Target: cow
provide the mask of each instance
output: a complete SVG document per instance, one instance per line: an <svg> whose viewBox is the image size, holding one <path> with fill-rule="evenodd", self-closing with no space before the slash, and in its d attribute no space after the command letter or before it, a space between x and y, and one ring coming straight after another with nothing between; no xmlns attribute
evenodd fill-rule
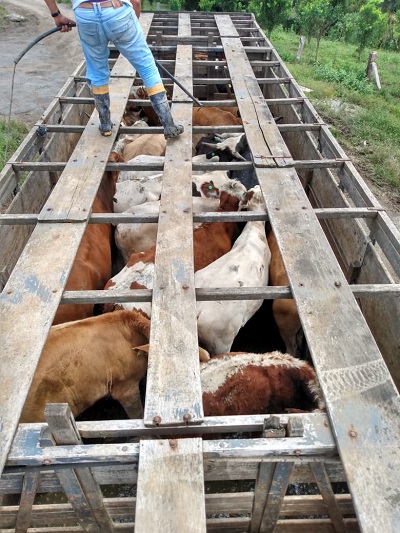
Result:
<svg viewBox="0 0 400 533"><path fill-rule="evenodd" d="M153 223L144 222L142 223L121 223L116 226L115 233L115 242L125 262L127 262L133 253L144 251L156 244L158 223ZM219 199L220 191L212 182L203 182L200 187L201 195L192 198L193 206L193 213L209 212L216 211L219 206ZM137 215L158 215L160 207L160 200L148 201L139 205L134 206L125 211Z"/></svg>
<svg viewBox="0 0 400 533"><path fill-rule="evenodd" d="M236 222L213 222L204 224L193 230L194 271L200 270L228 252L232 246L232 241L236 227ZM151 289L153 285L154 267L156 247L155 245L143 252L138 252L131 255L127 264L120 272L108 281L104 288L108 290L121 289ZM222 191L220 195L220 204L217 210L222 212L237 211L241 201L237 195ZM150 316L151 310L151 304L147 302L141 303L137 302L131 303L127 302L120 304L124 309L140 308ZM111 311L115 308L113 304L105 304L104 312ZM231 181L231 192L234 193L236 188L236 182ZM243 186L238 182L237 187L241 192Z"/></svg>
<svg viewBox="0 0 400 533"><path fill-rule="evenodd" d="M220 288L225 287L260 287L268 285L268 273L271 256L265 233L265 221L249 221L229 252L222 256L217 260L195 273L195 288L210 287ZM205 347L212 356L230 351L234 340L239 331L263 304L262 300L197 301L197 317L199 344ZM260 210L264 206L264 202L260 187L258 186L248 192L248 200L247 209L252 210Z"/></svg>
<svg viewBox="0 0 400 533"><path fill-rule="evenodd" d="M125 161L129 161L140 155L159 156L164 156L165 154L167 140L165 139L163 134L142 134L141 136L123 146L122 155Z"/></svg>
<svg viewBox="0 0 400 533"><path fill-rule="evenodd" d="M294 299L275 299L272 304L272 309L273 315L282 339L285 344L287 353L295 356L299 356L297 342L297 338L301 325L296 303ZM272 230L267 235L268 242L271 252L271 259L269 276L271 286L288 286L289 282L278 245Z"/></svg>
<svg viewBox="0 0 400 533"><path fill-rule="evenodd" d="M116 185L114 212L119 213L126 212L132 207L151 201L155 201L160 199L162 188L162 172L145 177L131 180L119 181Z"/></svg>
<svg viewBox="0 0 400 533"><path fill-rule="evenodd" d="M203 137L199 140L196 146L196 154L203 154L208 158L217 155L220 161L227 162L240 160L241 161L252 161L251 151L245 134L229 133L220 134L215 132L214 134ZM246 169L234 169L229 172L229 177L239 181L248 189L255 187L259 182L254 167Z"/></svg>
<svg viewBox="0 0 400 533"><path fill-rule="evenodd" d="M106 281L110 278L112 265L111 250L113 238L113 228L111 224L88 224L84 233L65 287L69 291L102 289ZM113 213L113 198L115 194L118 171L105 171L100 186L95 198L92 208L92 213ZM85 304L61 304L58 308L53 323L54 325L70 321L90 317L93 313L93 304L87 303ZM109 162L122 162L119 154L111 152Z"/></svg>
<svg viewBox="0 0 400 533"><path fill-rule="evenodd" d="M142 414L141 404L138 386L147 369L147 359L134 356L133 348L148 343L150 332L150 319L140 311L122 311L106 314L55 326L51 328L37 368L19 422L37 422L44 421L44 410L47 403L68 403L74 416L78 415L101 398L109 396L121 403L130 418L140 418Z"/></svg>
<svg viewBox="0 0 400 533"><path fill-rule="evenodd" d="M23 408L20 419L21 423L44 421L44 411L47 403L66 403L70 406L73 416L77 416L103 398L110 397L119 402L130 418L142 418L143 410L139 392L139 383L147 371L147 353L140 349L143 344L147 345L150 334L150 320L145 314L137 310L128 311L120 310L111 313L56 326L51 328ZM209 361L209 354L199 347L199 358L201 362Z"/></svg>
<svg viewBox="0 0 400 533"><path fill-rule="evenodd" d="M325 412L325 402L314 370L308 363L290 355L275 351L270 353L250 353L242 352L221 354L206 362L201 364L201 379L204 416L213 416L248 415L305 411Z"/></svg>
<svg viewBox="0 0 400 533"><path fill-rule="evenodd" d="M123 155L123 151L126 145L135 140L141 137L142 133L137 133L133 134L123 134L118 136L118 140L115 143L112 150ZM141 119L134 122L133 126L141 128L149 128L148 123Z"/></svg>
<svg viewBox="0 0 400 533"><path fill-rule="evenodd" d="M231 112L225 111L216 107L210 107L199 107L193 108L192 119L194 126L214 126L237 125L242 125L242 119L234 116Z"/></svg>
<svg viewBox="0 0 400 533"><path fill-rule="evenodd" d="M114 211L120 213L128 211L133 207L144 203L159 200L161 195L163 174L162 172L150 171L122 171L119 178L114 201L115 201ZM214 171L205 173L195 172L193 177L192 190L193 195L205 197L201 187L204 182L209 181L213 181L216 185L226 183L229 179L226 172L222 171ZM131 163L138 162L146 162L153 163L164 162L164 157L160 156L137 156L130 161ZM194 162L205 160L205 156L198 156L193 158ZM215 156L212 160L219 160Z"/></svg>
<svg viewBox="0 0 400 533"><path fill-rule="evenodd" d="M315 372L310 364L288 354L275 351L266 353L231 352L219 355L210 359L207 352L205 358L200 357L200 373L204 414L208 417L221 416L233 416L267 414L281 414L289 412L326 412L326 407L322 392ZM149 346L145 344L135 349L141 357L147 357Z"/></svg>

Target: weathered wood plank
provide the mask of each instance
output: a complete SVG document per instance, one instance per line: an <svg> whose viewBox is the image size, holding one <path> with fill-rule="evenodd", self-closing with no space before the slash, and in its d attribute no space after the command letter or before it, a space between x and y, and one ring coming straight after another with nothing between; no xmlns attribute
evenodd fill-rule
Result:
<svg viewBox="0 0 400 533"><path fill-rule="evenodd" d="M315 477L318 488L326 505L330 519L331 519L335 533L344 533L346 532L344 521L337 502L329 479L326 471L322 463L312 463L310 466Z"/></svg>
<svg viewBox="0 0 400 533"><path fill-rule="evenodd" d="M155 533L198 533L206 531L202 448L201 439L171 439L154 441L141 441L136 510L135 533L147 533L151 531Z"/></svg>
<svg viewBox="0 0 400 533"><path fill-rule="evenodd" d="M32 509L38 485L40 474L40 472L35 471L31 472L26 472L24 478L20 501L20 502L16 518L15 529L15 533L24 533L28 529L31 524L32 518Z"/></svg>
<svg viewBox="0 0 400 533"><path fill-rule="evenodd" d="M323 389L338 445L351 488L361 526L367 530L371 527L394 532L400 520L399 496L393 489L400 482L400 456L395 452L400 436L400 429L397 421L400 415L399 393L396 389L378 348L313 212L296 173L289 169L275 169L257 168L257 173L264 195L271 222L282 254L313 360ZM242 74L247 62L239 60L240 54L235 54L235 66ZM369 419L374 428L361 422ZM232 82L236 93L236 79L232 75ZM375 450L380 448L380 457L378 462ZM370 514L370 508L375 508L374 518ZM252 134L260 135L256 128ZM377 468L370 468L376 462ZM243 88L238 81L238 89Z"/></svg>
<svg viewBox="0 0 400 533"><path fill-rule="evenodd" d="M97 127L98 120L93 113L92 123L82 136L54 190L42 211L42 220L47 221L66 217L84 222L77 224L47 224L43 222L37 225L14 270L0 298L0 314L3 320L0 343L2 347L0 378L2 385L0 392L0 471L2 471L33 375L55 313L74 258L84 231L88 216L103 174L116 132L110 137L100 137ZM111 109L114 119L118 124L123 114L130 87L130 81L113 79L109 85L113 96ZM121 57L114 68L118 71L126 67L126 60ZM85 170L78 162L82 159L86 161L90 171ZM29 325L25 324L27 309L29 310ZM142 21L151 20L152 17L144 16ZM98 154L97 163L93 163L95 154ZM82 171L80 175L75 172L79 167ZM92 154L92 161L87 154Z"/></svg>
<svg viewBox="0 0 400 533"><path fill-rule="evenodd" d="M242 44L238 38L221 37L236 98L245 129L247 140L252 151L253 159L256 166L265 166L265 158L270 159L268 164L273 161L275 165L290 164L292 160L291 156L279 133L273 117L266 103ZM227 31L228 23L224 16L215 15L216 23L222 27L223 31ZM278 157L271 160L270 155ZM231 21L232 32L234 27Z"/></svg>
<svg viewBox="0 0 400 533"><path fill-rule="evenodd" d="M293 467L294 466L292 462L277 462L275 466L271 480L268 495L259 530L260 533L272 533L274 530L280 514L283 501L286 492Z"/></svg>
<svg viewBox="0 0 400 533"><path fill-rule="evenodd" d="M394 450L399 438L399 428L394 419L399 416L399 396L370 331L367 326L358 306L315 217L311 210L299 180L293 171L258 169L258 174L270 215L270 219L282 253L308 343L327 402L339 448L353 493L361 522L368 529L371 518L368 511L373 506L380 509L378 513L382 528L392 531L395 523L400 519L400 508L394 504L393 486L397 485L398 468L393 469L395 459ZM375 445L381 450L379 465L382 475L377 479L369 466L376 458ZM361 420L374 420L375 431L372 436L370 428L361 425ZM349 400L352 406L349 410Z"/></svg>
<svg viewBox="0 0 400 533"><path fill-rule="evenodd" d="M113 533L114 529L112 521L104 505L102 493L89 468L80 468L76 469L66 470L58 472L62 485L66 482L66 488L70 487L70 481L75 475L80 485L78 496L86 506L85 515L93 517L89 522L95 521L96 525L93 530L99 531L101 533ZM56 443L62 445L71 445L82 444L82 440L77 429L70 409L67 404L48 404L45 409L45 417L52 435ZM77 495L76 490L68 493L66 489L66 493L72 506L75 510L75 502Z"/></svg>
<svg viewBox="0 0 400 533"><path fill-rule="evenodd" d="M192 138L190 125L192 120L192 101L187 97L187 103L172 104L173 115L176 121L184 125L186 131L178 138L167 141L157 240L152 310L152 324L150 340L149 365L147 379L147 393L144 416L146 425L179 425L183 423L200 423L203 417L198 350L193 264L192 200L191 195L191 154ZM191 73L192 48L188 47L178 47L176 70L175 75L190 92L192 90ZM182 96L182 91L178 88L174 90L179 91L177 96Z"/></svg>

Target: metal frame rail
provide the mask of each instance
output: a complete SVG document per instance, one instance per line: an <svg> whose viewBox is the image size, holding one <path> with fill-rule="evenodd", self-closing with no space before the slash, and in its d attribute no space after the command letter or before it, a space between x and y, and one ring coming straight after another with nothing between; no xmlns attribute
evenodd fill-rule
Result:
<svg viewBox="0 0 400 533"><path fill-rule="evenodd" d="M151 343L144 421L75 424L66 406L49 406L46 425L18 425L19 415L59 302L104 301L112 297L98 292L64 293L64 286L87 223L145 219L123 215L91 216L90 209L105 168L135 168L128 165L106 165L118 129L109 139L98 136L96 115L84 116L93 106L83 83L84 65L80 66L59 94L0 175L0 205L9 207L0 218L2 250L0 254L2 339L0 405L0 494L22 493L20 508L0 507L0 522L6 530L43 532L54 526L56 531L130 531L135 520L135 531L310 531L312 520L294 518L317 512L328 517L317 518L313 525L323 531L397 531L400 521L399 486L399 395L392 378L399 380L398 346L382 338L382 330L373 322L378 310L385 317L386 337L392 340L399 311L400 235L271 46L251 14L143 13L140 21L155 55L175 70L175 76L200 98L208 98L211 85L224 84L228 93L214 105L238 105L256 172L265 198L266 212L231 216L245 220L255 217L270 220L284 260L291 286L242 290L194 289L191 194L191 134L203 131L192 126L192 102L178 87L174 87L172 113L185 127L185 134L167 143L157 245L156 270L153 291L113 292L112 301L152 301ZM203 417L197 347L195 305L196 299L271 298L295 297L306 338L328 407L328 415L302 415L279 420L286 427L283 439L234 439L202 440L202 435L262 430L264 417L209 419ZM121 56L111 64L112 115L119 124L136 74ZM255 493L204 494L204 479L256 479ZM114 482L137 483L137 496L118 501L105 498L98 486ZM321 496L294 500L284 494L292 480L316 481ZM342 479L338 452L350 487L358 522L352 517L351 500L333 494L330 481ZM40 509L34 504L35 493L62 490L68 502ZM82 437L130 436L142 439L139 444L82 444ZM240 164L207 163L198 168L232 168ZM303 437L291 431L297 419L304 421ZM245 516L215 517L226 510L238 509ZM218 214L199 215L195 220L216 220ZM283 107L286 124L274 123ZM19 191L20 177L26 171L29 175ZM200 69L202 77L192 76L193 69ZM61 514L67 526L57 527ZM61 133L66 143L56 142ZM179 194L179 208L173 199Z"/></svg>

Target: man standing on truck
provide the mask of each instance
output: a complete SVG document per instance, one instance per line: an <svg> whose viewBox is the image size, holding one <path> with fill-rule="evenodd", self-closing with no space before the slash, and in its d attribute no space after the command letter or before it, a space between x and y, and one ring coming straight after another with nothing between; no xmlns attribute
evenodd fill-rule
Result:
<svg viewBox="0 0 400 533"><path fill-rule="evenodd" d="M164 138L173 138L183 133L183 126L174 123L168 102L166 92L152 54L149 48L138 20L141 12L141 0L72 0L76 23L84 55L86 60L86 76L100 119L100 131L103 136L110 136L112 128L110 112L109 78L110 74L108 63L109 52L108 47L108 41L112 42L124 57L125 56L137 71L142 79L152 104L164 129ZM44 0L56 24L64 32L71 31L68 25L75 22L62 14L58 8L55 0Z"/></svg>

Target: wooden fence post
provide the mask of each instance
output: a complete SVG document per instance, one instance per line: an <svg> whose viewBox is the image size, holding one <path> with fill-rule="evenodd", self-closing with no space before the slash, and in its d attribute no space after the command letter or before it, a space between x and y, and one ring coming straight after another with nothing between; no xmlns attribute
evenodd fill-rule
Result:
<svg viewBox="0 0 400 533"><path fill-rule="evenodd" d="M304 46L305 41L305 37L303 36L301 36L299 43L299 45L296 57L296 62L298 62L300 61Z"/></svg>
<svg viewBox="0 0 400 533"><path fill-rule="evenodd" d="M370 53L366 70L366 75L368 80L370 81L371 79L371 74L374 78L375 84L378 89L381 90L381 86L380 81L378 70L375 60L376 58L377 52L374 51Z"/></svg>

